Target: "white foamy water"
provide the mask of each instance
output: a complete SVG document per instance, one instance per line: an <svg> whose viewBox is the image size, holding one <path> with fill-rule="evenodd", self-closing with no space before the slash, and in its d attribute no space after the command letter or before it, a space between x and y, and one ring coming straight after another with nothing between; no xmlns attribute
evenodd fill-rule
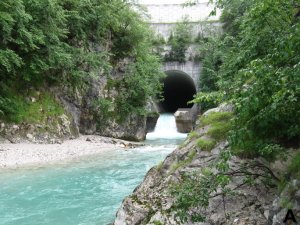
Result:
<svg viewBox="0 0 300 225"><path fill-rule="evenodd" d="M182 139L186 137L188 135L186 134L177 132L176 123L174 115L169 113L164 113L166 114L161 114L157 122L154 132L148 133L146 137L147 140L162 139Z"/></svg>

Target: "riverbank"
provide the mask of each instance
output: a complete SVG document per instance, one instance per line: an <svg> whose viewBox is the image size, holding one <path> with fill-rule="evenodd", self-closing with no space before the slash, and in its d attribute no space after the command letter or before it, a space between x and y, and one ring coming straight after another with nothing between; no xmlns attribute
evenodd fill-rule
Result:
<svg viewBox="0 0 300 225"><path fill-rule="evenodd" d="M67 140L59 144L35 144L31 143L5 144L0 144L0 169L12 169L24 167L29 166L34 166L48 164L53 164L68 161L77 160L83 157L91 156L95 155L100 154L105 151L111 151L122 148L132 148L137 146L141 146L143 144L129 142L117 139L109 138L100 136L92 135L86 136L80 136L79 138L71 140Z"/></svg>

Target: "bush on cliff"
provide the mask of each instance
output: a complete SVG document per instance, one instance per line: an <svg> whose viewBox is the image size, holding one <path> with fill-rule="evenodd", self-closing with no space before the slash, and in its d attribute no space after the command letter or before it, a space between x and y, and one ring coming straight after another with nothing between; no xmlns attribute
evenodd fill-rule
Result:
<svg viewBox="0 0 300 225"><path fill-rule="evenodd" d="M159 60L152 55L150 46L151 40L151 33L147 27L141 20L138 14L132 10L130 4L121 0L94 0L88 1L66 0L1 0L0 5L0 78L1 82L0 91L0 118L5 119L9 118L14 120L18 113L18 101L6 90L11 90L22 98L23 92L25 90L54 85L83 88L92 76L110 76L111 68L116 67L117 62L129 57L134 63L135 71L128 70L127 82L131 77L130 71L139 82L131 82L130 88L127 86L119 90L120 95L125 95L134 90L139 90L130 94L132 100L129 104L134 109L137 99L139 107L148 98L155 95L161 86L157 85L162 73L157 73L159 66ZM149 84L149 73L152 73L153 84ZM147 67L148 62L152 70Z"/></svg>
<svg viewBox="0 0 300 225"><path fill-rule="evenodd" d="M221 64L217 66L213 65L209 67L210 74L216 74L213 85L210 79L202 81L201 87L210 87L205 89L206 93L198 94L198 102L204 103L211 91L220 93L221 101L228 101L234 103L236 119L233 126L233 130L230 140L232 148L246 156L260 156L269 157L261 154L263 149L271 149L270 146L276 146L272 151L277 151L278 147L285 147L292 143L296 143L300 136L300 66L299 61L300 41L299 37L300 27L300 19L297 15L298 7L294 0L266 0L262 1L254 0L250 1L240 0L231 1L219 0L216 5L224 10L221 19L224 24L224 34L220 41L219 47L206 56L209 60L214 55L219 55Z"/></svg>

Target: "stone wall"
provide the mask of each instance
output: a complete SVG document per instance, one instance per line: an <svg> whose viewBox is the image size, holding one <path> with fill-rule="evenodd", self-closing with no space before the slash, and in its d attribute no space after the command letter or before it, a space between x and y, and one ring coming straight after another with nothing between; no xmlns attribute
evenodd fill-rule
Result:
<svg viewBox="0 0 300 225"><path fill-rule="evenodd" d="M213 16L209 17L209 15L214 8L213 4L208 4L208 1L202 1L202 2L193 6L185 7L184 8L182 4L147 4L143 5L147 8L148 13L150 16L150 21L153 23L172 23L177 22L181 20L185 17L186 17L192 22L202 21L207 19L212 21L214 20L218 20L220 15L219 11L218 11L216 16Z"/></svg>
<svg viewBox="0 0 300 225"><path fill-rule="evenodd" d="M163 67L163 71L167 71L176 70L181 71L185 73L191 77L194 81L197 91L198 89L199 79L201 68L201 63L199 62L192 61L188 61L184 63L174 62L168 62L164 63Z"/></svg>
<svg viewBox="0 0 300 225"><path fill-rule="evenodd" d="M212 34L221 32L221 23L219 22L203 22L201 23L191 22L192 29L191 33L193 38L195 38L199 35L206 37L207 36L212 36ZM176 21L172 23L150 23L150 25L155 32L157 34L162 37L167 41L170 36L176 25Z"/></svg>

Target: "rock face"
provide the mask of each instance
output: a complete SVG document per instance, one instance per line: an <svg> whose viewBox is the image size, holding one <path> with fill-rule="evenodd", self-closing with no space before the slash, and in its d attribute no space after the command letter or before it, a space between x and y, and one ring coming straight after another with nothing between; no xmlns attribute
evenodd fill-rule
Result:
<svg viewBox="0 0 300 225"><path fill-rule="evenodd" d="M146 132L153 132L157 123L157 121L159 117L159 109L157 104L152 100L148 101L148 102L146 106L146 110L150 113L147 115L146 124Z"/></svg>
<svg viewBox="0 0 300 225"><path fill-rule="evenodd" d="M46 125L45 123L39 124L30 124L24 122L20 124L16 124L1 122L0 131L0 143L21 143L25 142L36 143L61 143L65 139L71 139L79 136L78 129L72 117L65 114L63 114L56 118L48 117Z"/></svg>
<svg viewBox="0 0 300 225"><path fill-rule="evenodd" d="M118 123L114 121L110 121L108 126L106 126L99 131L100 135L112 137L126 140L131 141L141 141L145 140L146 134L146 117L142 116L134 115L130 115L127 119L127 120L121 123Z"/></svg>
<svg viewBox="0 0 300 225"><path fill-rule="evenodd" d="M102 119L104 126L99 126L99 117L106 113L105 110L95 107L95 102L96 102L109 96L112 100L118 92L117 90L113 91L110 94L107 89L108 81L106 76L99 74L97 75L99 76L91 77L86 82L85 86L81 88L76 88L61 86L51 87L47 91L54 95L56 100L65 109L65 114L63 114L57 118L50 118L43 124L13 124L3 123L4 128L0 126L0 135L3 139L2 142L9 140L12 142L26 142L49 143L56 142L52 140L59 140L77 137L79 133L89 135L98 134L104 136L129 140L134 141L141 141L145 139L146 135L146 116L142 116L131 113L121 122L112 117ZM112 71L111 78L114 79L119 79L123 76L127 62L123 62ZM36 101L31 99L30 101Z"/></svg>
<svg viewBox="0 0 300 225"><path fill-rule="evenodd" d="M283 218L284 220L287 214L289 208L290 209L295 218L296 222L296 223L291 220L286 224L290 224L295 225L300 223L300 180L295 179L288 183L280 195L280 196L276 197L268 213L269 215L269 224L275 225L279 225L283 224Z"/></svg>
<svg viewBox="0 0 300 225"><path fill-rule="evenodd" d="M155 114L157 115L151 115L147 116L146 125L146 129L147 133L150 132L154 131L155 129L155 127L157 123L158 117L159 119L159 114Z"/></svg>
<svg viewBox="0 0 300 225"><path fill-rule="evenodd" d="M61 90L57 88L53 91L73 117L76 125L81 133L87 135L99 134L100 135L134 141L141 141L145 139L146 135L146 117L134 114L130 114L121 122L114 118L104 118L100 117L106 112L102 112L101 109L95 108L95 102L102 99L109 97L113 100L118 91L113 91L109 92L107 88L108 82L107 76L98 75L100 76L89 78L87 86L84 90L75 90L70 91L68 88ZM128 62L125 61L118 64L111 73L111 77L114 79L118 79L124 75L125 67ZM105 125L99 126L100 123Z"/></svg>
<svg viewBox="0 0 300 225"><path fill-rule="evenodd" d="M278 195L277 187L267 182L269 178L275 179L274 175L266 165L268 164L261 159L244 159L234 156L231 157L228 162L229 167L228 172L231 176L228 186L232 192L231 194L222 195L219 188L210 194L207 207L200 207L189 209L188 214L196 212L202 215L206 220L202 222L192 222L191 216L183 223L177 215L177 211L175 202L175 198L171 191L174 186L183 185L184 178L184 174L193 172L202 173L204 168L213 168L220 158L220 155L227 150L228 143L224 141L219 142L211 151L204 151L198 147L196 137L191 137L185 141L183 145L167 156L162 164L149 170L143 182L134 190L133 194L124 200L116 215L114 225L177 225L181 224L190 225L219 225L223 224L234 225L276 225L282 224L286 211L278 199L286 199L285 195L292 199L294 212L300 212L299 195L299 181L294 181L285 188L291 190L290 185L293 185L293 190L284 195L285 191ZM200 136L206 134L208 127L203 127L199 126L194 131ZM222 109L218 111L227 111Z"/></svg>

